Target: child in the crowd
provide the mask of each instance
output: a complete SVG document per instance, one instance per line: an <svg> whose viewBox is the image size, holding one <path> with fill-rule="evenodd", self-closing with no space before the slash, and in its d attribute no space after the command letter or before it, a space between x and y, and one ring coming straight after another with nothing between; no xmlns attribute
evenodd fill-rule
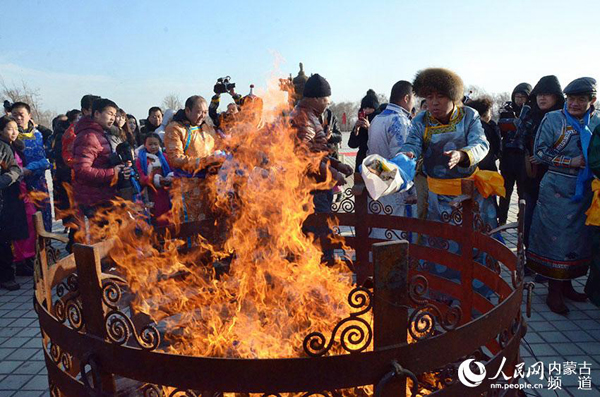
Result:
<svg viewBox="0 0 600 397"><path fill-rule="evenodd" d="M27 188L23 178L23 157L24 144L18 138L19 132L17 124L11 117L0 117L0 163L2 168L0 179L0 286L5 289L14 290L19 289L19 285L15 281L12 265L13 261L21 264L17 268L17 275L31 275L29 270L33 268L33 260L35 256L35 234L32 217L36 210L34 205L27 195ZM11 243L14 243L14 256ZM25 268L25 261L30 261Z"/></svg>
<svg viewBox="0 0 600 397"><path fill-rule="evenodd" d="M170 224L166 215L170 211L171 205L168 190L173 180L173 174L161 149L161 141L158 134L151 132L146 135L144 139L144 147L140 149L136 161L136 165L140 178L140 184L145 187L148 199L148 205L151 209L153 224L160 226Z"/></svg>
<svg viewBox="0 0 600 397"><path fill-rule="evenodd" d="M27 163L23 170L28 191L41 193L46 199L36 199L36 206L41 211L45 228L47 232L52 232L52 220L51 207L48 188L45 175L47 170L51 169L51 165L47 158L44 145L44 140L41 127L34 123L31 117L31 108L29 104L22 102L15 102L11 108L11 114L18 126L19 130L19 134L18 139L23 142L24 146L22 160Z"/></svg>

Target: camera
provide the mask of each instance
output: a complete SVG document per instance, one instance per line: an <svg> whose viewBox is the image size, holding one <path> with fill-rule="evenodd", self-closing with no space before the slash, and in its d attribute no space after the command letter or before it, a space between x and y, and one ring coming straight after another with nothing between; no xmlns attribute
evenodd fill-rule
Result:
<svg viewBox="0 0 600 397"><path fill-rule="evenodd" d="M113 167L120 165L128 166L132 169L129 178L125 178L124 172L122 171L118 174L117 190L122 191L131 190L135 190L134 180L139 182L139 177L133 165L135 160L134 157L134 153L133 149L128 142L124 142L117 145L115 152L110 155L110 162Z"/></svg>
<svg viewBox="0 0 600 397"><path fill-rule="evenodd" d="M217 82L214 87L214 92L217 94L221 94L226 93L235 88L235 83L230 82L231 78L230 76L225 76L227 77L222 77L217 79Z"/></svg>
<svg viewBox="0 0 600 397"><path fill-rule="evenodd" d="M528 105L524 105L522 109L518 118L512 119L514 124L514 128L512 130L508 131L504 140L505 142L504 146L508 149L512 149L524 152L527 150L527 143L526 130L531 127L532 122L528 115L532 108Z"/></svg>

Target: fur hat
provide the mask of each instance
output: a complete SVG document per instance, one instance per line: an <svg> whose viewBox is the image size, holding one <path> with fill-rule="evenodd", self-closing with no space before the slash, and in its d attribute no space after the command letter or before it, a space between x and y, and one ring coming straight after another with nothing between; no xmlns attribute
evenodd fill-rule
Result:
<svg viewBox="0 0 600 397"><path fill-rule="evenodd" d="M437 92L446 96L456 103L459 103L463 97L464 93L464 85L462 80L456 73L444 68L428 68L418 72L413 83L413 88L418 97L424 98L432 92Z"/></svg>

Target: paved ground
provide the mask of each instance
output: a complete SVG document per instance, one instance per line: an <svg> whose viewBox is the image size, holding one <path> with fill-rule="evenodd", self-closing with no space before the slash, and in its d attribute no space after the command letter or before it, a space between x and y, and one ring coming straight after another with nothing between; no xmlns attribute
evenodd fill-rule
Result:
<svg viewBox="0 0 600 397"><path fill-rule="evenodd" d="M548 380L540 381L539 378L531 382L543 385L543 390L526 390L527 395L558 396L585 396L600 395L600 309L589 303L568 303L571 310L567 317L553 314L544 303L547 289L543 284L537 284L533 294L532 317L528 319L529 330L521 349L526 369L537 361L543 361L547 372L551 363L573 362L578 364L575 375L561 375L562 390L548 391ZM32 396L49 395L45 368L36 314L32 308L33 290L32 278L17 278L22 287L19 291L11 292L0 289L0 397L9 396ZM578 390L578 374L584 361L590 365L590 372L593 392ZM513 233L506 233L504 237L508 245L514 248L517 236ZM516 220L516 205L514 196L509 221ZM582 278L576 281L576 288L582 289L586 279ZM55 232L62 232L60 225L55 223Z"/></svg>

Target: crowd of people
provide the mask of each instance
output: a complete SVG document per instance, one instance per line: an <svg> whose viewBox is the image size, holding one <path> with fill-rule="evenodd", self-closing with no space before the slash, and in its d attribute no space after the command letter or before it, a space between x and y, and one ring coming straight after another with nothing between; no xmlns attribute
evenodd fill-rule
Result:
<svg viewBox="0 0 600 397"><path fill-rule="evenodd" d="M564 300L600 302L600 116L593 105L596 101L596 81L588 77L577 78L563 89L555 76L543 76L534 87L527 83L518 84L494 121L492 99L465 96L462 78L447 69L432 68L419 71L412 82L401 80L392 86L389 102L381 105L377 94L370 89L361 102L358 120L349 135L348 145L358 150L354 169L339 159L338 149L343 137L337 120L329 108L331 87L326 79L318 74L307 77L302 70L294 80L282 81L282 89L287 90L294 110L284 116L296 132L297 148L319 157L319 168L306 171L315 181L333 180L334 187L312 191L315 212L330 212L334 195L354 171L358 171L367 156L375 154L389 160L414 164L413 188L379 198L396 215L454 223L462 222L450 202L461 193L461 180L475 180L475 217L479 231L488 233L507 222L511 195L516 184L518 197L525 200L525 240L528 273L537 274L536 281L549 284L547 303L552 311L563 314L569 311ZM151 224L162 227L173 221L173 184L181 184L182 222L206 219L206 187L201 176L219 168L228 154L224 142L242 124L259 131L264 128L262 100L252 93L242 98L228 79L218 81L210 102L198 95L190 96L181 110L152 106L142 124L111 100L92 95L84 95L79 107L55 118L50 130L32 120L30 104L4 102L6 115L0 119L0 212L0 287L11 290L19 289L14 275L32 276L36 251L36 234L31 215L41 210L46 230L51 231L52 220L46 170L52 170L54 208L69 230L69 251L82 217L92 218L118 197L144 204ZM460 272L435 264L423 264L428 271L450 279L460 279ZM574 290L571 280L589 273L585 294ZM234 102L219 114L220 96L229 93ZM490 289L476 280L473 289L486 296ZM458 252L460 247L454 242L446 242L445 249ZM418 244L438 246L436 240L424 238ZM476 253L478 262L489 266L484 253ZM323 260L332 260L333 252L325 250ZM316 235L328 234L331 230L311 230Z"/></svg>

